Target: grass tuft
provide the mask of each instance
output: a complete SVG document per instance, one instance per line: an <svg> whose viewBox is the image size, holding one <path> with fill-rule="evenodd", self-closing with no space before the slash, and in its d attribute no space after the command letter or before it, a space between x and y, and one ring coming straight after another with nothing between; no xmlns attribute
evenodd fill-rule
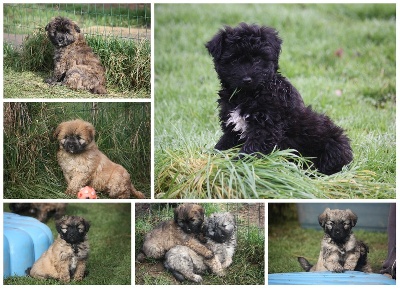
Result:
<svg viewBox="0 0 400 289"><path fill-rule="evenodd" d="M158 174L156 180L155 194L157 198L216 198L220 199L291 198L303 199L308 198L367 198L386 199L395 197L395 190L394 185L377 182L375 172L367 170L361 170L354 166L334 175L328 176L323 175L310 168L310 161L295 154L293 150L275 151L261 158L253 156L248 156L240 160L233 160L238 153L238 149L234 149L224 152L215 151L205 152L193 152L165 149L159 156L155 169Z"/></svg>

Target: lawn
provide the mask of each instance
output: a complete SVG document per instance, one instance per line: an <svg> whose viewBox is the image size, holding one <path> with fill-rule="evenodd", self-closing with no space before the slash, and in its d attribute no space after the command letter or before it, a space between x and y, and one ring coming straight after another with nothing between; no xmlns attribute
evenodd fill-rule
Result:
<svg viewBox="0 0 400 289"><path fill-rule="evenodd" d="M88 276L81 282L72 281L70 285L131 285L131 204L96 204L70 203L67 208L66 215L78 215L88 220L92 224L88 233L88 239L90 247L90 253L87 265ZM28 277L9 277L4 280L4 285L61 285L64 283L54 280L39 280ZM53 233L55 239L57 236L53 217L47 223ZM9 211L7 202L4 206L4 211Z"/></svg>
<svg viewBox="0 0 400 289"><path fill-rule="evenodd" d="M10 99L15 98L55 99L60 98L69 99L76 98L74 99L85 98L99 98L99 94L93 94L87 91L82 90L76 91L61 85L51 86L45 83L44 80L50 77L51 73L47 72L17 71L10 69L4 69L4 93L5 97ZM107 87L108 94L101 97L114 98L149 98L149 93L144 90L130 91L121 91L115 87Z"/></svg>
<svg viewBox="0 0 400 289"><path fill-rule="evenodd" d="M395 144L395 47L395 22L396 8L394 4L357 4L353 5L323 4L192 4L155 4L155 11L155 88L155 197L160 198L371 198L389 199L395 198L396 159ZM235 25L241 22L255 23L275 27L283 40L280 62L280 70L300 92L306 104L312 106L314 110L326 114L345 130L350 138L355 160L343 172L327 177L292 164L305 164L307 160L297 158L293 163L286 160L295 158L290 151L274 152L263 160L252 158L237 162L231 161L238 151L216 152L213 148L221 135L216 101L219 84L211 59L203 45L224 25Z"/></svg>
<svg viewBox="0 0 400 289"><path fill-rule="evenodd" d="M233 263L226 271L226 276L219 277L209 272L204 273L202 285L261 285L265 284L264 275L264 269L265 259L264 248L265 238L264 225L265 211L264 204L236 204L232 203L228 204L220 204L202 203L207 217L214 212L219 212L228 211L235 215L237 226L237 247L233 259ZM143 245L144 235L161 222L173 218L173 208L174 204L151 204L137 203L135 209L135 255L138 254ZM178 284L189 285L194 283L190 281L178 282L171 274L165 270L161 260L156 260L148 258L143 263L135 262L135 285L176 285Z"/></svg>

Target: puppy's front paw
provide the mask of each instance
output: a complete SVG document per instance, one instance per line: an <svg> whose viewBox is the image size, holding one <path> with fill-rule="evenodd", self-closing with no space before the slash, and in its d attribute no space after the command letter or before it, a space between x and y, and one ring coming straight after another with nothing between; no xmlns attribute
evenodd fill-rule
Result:
<svg viewBox="0 0 400 289"><path fill-rule="evenodd" d="M332 271L336 273L342 273L344 272L344 268L338 264L339 265L335 265L332 269L333 269Z"/></svg>
<svg viewBox="0 0 400 289"><path fill-rule="evenodd" d="M201 276L199 275L194 274L193 277L193 281L199 283L201 283L203 280Z"/></svg>
<svg viewBox="0 0 400 289"><path fill-rule="evenodd" d="M204 257L207 259L211 259L215 256L214 255L212 251L209 251L205 253Z"/></svg>
<svg viewBox="0 0 400 289"><path fill-rule="evenodd" d="M44 80L44 82L50 85L55 85L57 81L54 77L50 77L52 78L48 78Z"/></svg>
<svg viewBox="0 0 400 289"><path fill-rule="evenodd" d="M217 271L216 270L215 274L220 277L222 277L226 275L226 274L225 270L222 269Z"/></svg>

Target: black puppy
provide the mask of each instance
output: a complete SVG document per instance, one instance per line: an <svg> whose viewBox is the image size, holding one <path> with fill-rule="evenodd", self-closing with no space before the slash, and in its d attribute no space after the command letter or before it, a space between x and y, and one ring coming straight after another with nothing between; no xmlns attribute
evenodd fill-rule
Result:
<svg viewBox="0 0 400 289"><path fill-rule="evenodd" d="M206 47L213 58L215 68L221 83L222 88L219 92L220 119L223 135L214 148L221 150L225 150L242 144L240 154L251 154L255 153L268 154L272 152L275 147L282 150L291 148L297 150L301 156L310 157L315 166L321 173L332 174L340 171L343 167L351 162L353 158L349 140L341 128L335 125L327 116L314 112L311 108L304 105L301 95L289 81L278 72L279 67L278 62L282 41L278 36L277 31L272 28L242 23L234 28L227 26L221 30L207 43Z"/></svg>

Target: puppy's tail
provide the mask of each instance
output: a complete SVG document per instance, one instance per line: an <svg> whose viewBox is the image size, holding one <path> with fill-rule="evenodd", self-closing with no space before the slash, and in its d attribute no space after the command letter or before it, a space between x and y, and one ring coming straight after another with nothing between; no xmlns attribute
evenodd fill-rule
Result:
<svg viewBox="0 0 400 289"><path fill-rule="evenodd" d="M303 257L298 257L298 261L303 269L307 272L309 272L313 265L308 262L308 260Z"/></svg>
<svg viewBox="0 0 400 289"><path fill-rule="evenodd" d="M27 275L28 276L30 276L30 272L32 267L30 267L26 269L25 272Z"/></svg>
<svg viewBox="0 0 400 289"><path fill-rule="evenodd" d="M131 194L134 198L139 199L144 199L145 197L145 195L141 192L136 190L134 186L132 184L131 187Z"/></svg>
<svg viewBox="0 0 400 289"><path fill-rule="evenodd" d="M98 85L94 87L90 90L93 94L107 94L107 91L105 87L101 85Z"/></svg>
<svg viewBox="0 0 400 289"><path fill-rule="evenodd" d="M140 251L136 258L136 262L140 262L139 263L143 262L146 258L146 256L143 251Z"/></svg>

